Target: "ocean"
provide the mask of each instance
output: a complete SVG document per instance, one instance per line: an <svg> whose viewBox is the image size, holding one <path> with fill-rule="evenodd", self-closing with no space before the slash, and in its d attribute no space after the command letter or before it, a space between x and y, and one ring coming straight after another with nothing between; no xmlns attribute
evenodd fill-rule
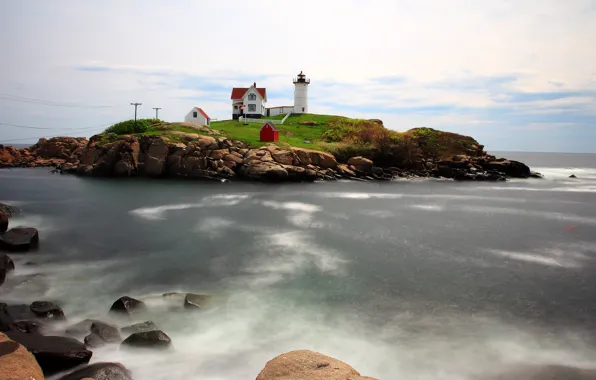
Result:
<svg viewBox="0 0 596 380"><path fill-rule="evenodd" d="M0 301L20 303L51 299L63 307L69 324L86 318L105 319L112 302L125 294L145 301L151 310L151 319L172 338L175 353L143 354L119 351L116 345L94 350L93 361L120 361L140 379L163 380L177 379L196 380L254 379L267 361L286 351L307 348L347 362L364 375L383 379L460 380L483 379L522 364L557 364L595 368L596 359L596 154L494 153L522 161L545 175L545 179L513 180L503 183L460 183L444 180L425 180L364 183L347 181L304 184L215 183L139 179L115 180L53 175L46 169L0 169L0 201L22 207L22 215L11 220L11 225L31 226L40 229L40 251L13 256L18 270L0 289ZM161 293L178 291L212 295L212 306L194 313L174 308Z"/></svg>

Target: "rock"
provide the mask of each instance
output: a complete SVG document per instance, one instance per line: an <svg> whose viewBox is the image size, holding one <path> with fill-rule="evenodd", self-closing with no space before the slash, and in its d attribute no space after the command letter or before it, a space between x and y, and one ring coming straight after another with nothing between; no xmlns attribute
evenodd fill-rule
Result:
<svg viewBox="0 0 596 380"><path fill-rule="evenodd" d="M292 148L292 152L297 156L299 161L302 166L305 166L310 164L318 166L327 169L329 168L336 169L338 164L336 158L331 154L324 152L302 148Z"/></svg>
<svg viewBox="0 0 596 380"><path fill-rule="evenodd" d="M159 330L154 330L152 331L140 332L132 334L122 342L121 347L139 348L162 349L167 349L171 347L171 339L163 332Z"/></svg>
<svg viewBox="0 0 596 380"><path fill-rule="evenodd" d="M280 181L284 180L288 178L288 172L279 164L272 162L267 162L251 161L251 163L245 168L244 175L250 178L259 180L272 181Z"/></svg>
<svg viewBox="0 0 596 380"><path fill-rule="evenodd" d="M132 380L131 372L121 364L117 363L94 363L94 364L86 366L60 378L59 380L83 380L87 379L102 380Z"/></svg>
<svg viewBox="0 0 596 380"><path fill-rule="evenodd" d="M135 299L127 296L124 296L114 302L114 303L110 309L110 313L116 313L116 314L132 316L134 314L145 312L147 308L144 302Z"/></svg>
<svg viewBox="0 0 596 380"><path fill-rule="evenodd" d="M104 346L108 342L106 342L102 339L97 334L91 333L84 338L84 343L86 348L98 348Z"/></svg>
<svg viewBox="0 0 596 380"><path fill-rule="evenodd" d="M569 176L569 178L576 179L577 177L577 176L573 174Z"/></svg>
<svg viewBox="0 0 596 380"><path fill-rule="evenodd" d="M214 160L218 160L222 159L227 155L229 154L229 150L227 149L217 149L219 150L214 150L210 152L209 157L213 158Z"/></svg>
<svg viewBox="0 0 596 380"><path fill-rule="evenodd" d="M26 321L21 321L13 323L10 330L18 331L24 333L38 335L44 335L45 330L46 326L40 322L36 321L32 321L24 320Z"/></svg>
<svg viewBox="0 0 596 380"><path fill-rule="evenodd" d="M306 350L292 351L278 356L268 362L263 370L257 376L256 380L362 380L366 379L375 380L371 378L361 377L359 373L349 365L331 357L326 356L322 354Z"/></svg>
<svg viewBox="0 0 596 380"><path fill-rule="evenodd" d="M23 252L38 248L39 243L39 235L37 229L25 227L15 227L0 236L0 247L12 251L19 251Z"/></svg>
<svg viewBox="0 0 596 380"><path fill-rule="evenodd" d="M32 354L22 345L10 339L4 334L0 332L0 379L5 380L43 380L44 376L41 368Z"/></svg>
<svg viewBox="0 0 596 380"><path fill-rule="evenodd" d="M187 309L192 309L203 308L210 298L210 297L206 295L202 295L198 294L189 293L185 295L184 303L184 307Z"/></svg>
<svg viewBox="0 0 596 380"><path fill-rule="evenodd" d="M15 269L14 263L11 258L7 255L0 253L0 286L4 283L6 276Z"/></svg>
<svg viewBox="0 0 596 380"><path fill-rule="evenodd" d="M355 177L356 175L357 174L346 165L344 164L339 164L338 166L338 170L342 175L350 177Z"/></svg>
<svg viewBox="0 0 596 380"><path fill-rule="evenodd" d="M79 338L84 336L91 332L91 325L96 322L101 322L101 321L89 319L86 319L73 325L67 328L65 331L66 334L75 337Z"/></svg>
<svg viewBox="0 0 596 380"><path fill-rule="evenodd" d="M143 136L139 141L140 149L142 153L140 160L141 161L144 174L155 177L162 176L165 172L165 165L169 150L168 142L166 138L159 136Z"/></svg>
<svg viewBox="0 0 596 380"><path fill-rule="evenodd" d="M281 164L288 165L293 165L295 161L295 154L289 151L281 150L277 150L279 151L271 152L271 154L272 158L277 162Z"/></svg>
<svg viewBox="0 0 596 380"><path fill-rule="evenodd" d="M119 331L118 327L101 322L97 321L93 322L90 328L91 332L99 337L104 341L109 343L120 342L122 341Z"/></svg>
<svg viewBox="0 0 596 380"><path fill-rule="evenodd" d="M31 153L43 158L75 159L81 156L83 150L87 145L89 141L85 138L61 137L55 137L48 140L44 138L40 139L36 144L30 147Z"/></svg>
<svg viewBox="0 0 596 380"><path fill-rule="evenodd" d="M355 166L356 170L360 171L364 173L371 173L373 168L373 161L370 160L360 156L355 156L357 157L352 157L347 160L347 164L350 166Z"/></svg>
<svg viewBox="0 0 596 380"><path fill-rule="evenodd" d="M16 207L0 203L0 214L3 214L9 218L18 215L21 211Z"/></svg>
<svg viewBox="0 0 596 380"><path fill-rule="evenodd" d="M517 178L526 178L530 177L530 171L529 167L522 163L517 161L509 160L504 159L504 160L491 161L484 165L484 169L490 169L499 171L510 177Z"/></svg>
<svg viewBox="0 0 596 380"><path fill-rule="evenodd" d="M83 364L87 364L92 356L92 352L87 350L82 343L71 338L52 336L44 336L21 333L21 332L10 331L5 334L10 338L26 347L35 357L46 376L71 369Z"/></svg>
<svg viewBox="0 0 596 380"><path fill-rule="evenodd" d="M51 302L43 301L35 301L30 306L31 310L37 317L58 320L67 320L61 308Z"/></svg>
<svg viewBox="0 0 596 380"><path fill-rule="evenodd" d="M11 304L13 305L0 304L0 305L4 305L3 309L8 317L13 322L21 321L26 320L34 320L38 317L30 310L30 305L22 304Z"/></svg>
<svg viewBox="0 0 596 380"><path fill-rule="evenodd" d="M120 331L125 334L130 334L140 332L144 332L157 330L159 329L157 325L156 325L151 321L145 321L147 322L138 323L130 326L124 327Z"/></svg>
<svg viewBox="0 0 596 380"><path fill-rule="evenodd" d="M4 214L4 213L0 211L0 233L3 233L7 231L8 229L9 222L8 220L8 216Z"/></svg>

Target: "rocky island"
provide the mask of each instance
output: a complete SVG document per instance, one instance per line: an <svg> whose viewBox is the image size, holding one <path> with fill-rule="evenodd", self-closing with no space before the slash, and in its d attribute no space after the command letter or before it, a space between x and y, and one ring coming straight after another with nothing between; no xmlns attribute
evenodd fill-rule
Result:
<svg viewBox="0 0 596 380"><path fill-rule="evenodd" d="M502 181L509 177L518 178L540 177L539 173L534 173L523 163L489 155L481 144L471 137L425 128L416 128L400 134L385 128L380 120L360 120L336 117L330 117L321 122L321 115L300 115L300 119L285 126L288 142L264 145L251 138L238 139L238 121L213 123L212 128L188 123L168 123L157 121L143 120L131 127L131 121L122 123L90 138L59 137L39 140L37 144L25 149L0 146L0 167L55 167L57 172L100 177L128 177L137 176L228 180L289 181L304 181L349 179L356 180L390 180L396 178L429 177L481 181ZM320 132L317 140L293 146L299 129L312 138L314 132ZM320 121L301 120L307 116Z"/></svg>

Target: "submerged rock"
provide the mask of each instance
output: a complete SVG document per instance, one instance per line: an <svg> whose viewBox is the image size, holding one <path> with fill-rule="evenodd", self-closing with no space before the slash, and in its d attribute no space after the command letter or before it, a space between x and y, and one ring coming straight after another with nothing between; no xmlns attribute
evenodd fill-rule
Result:
<svg viewBox="0 0 596 380"><path fill-rule="evenodd" d="M122 341L119 331L118 327L101 322L97 321L92 324L90 328L91 332L99 337L104 341L109 343L120 342Z"/></svg>
<svg viewBox="0 0 596 380"><path fill-rule="evenodd" d="M145 312L147 308L144 302L138 300L128 296L124 296L115 301L110 309L110 313L132 316L134 314Z"/></svg>
<svg viewBox="0 0 596 380"><path fill-rule="evenodd" d="M11 325L11 330L29 334L40 335L44 335L44 331L46 327L43 323L36 321L30 321L24 320L26 321L22 321L16 322Z"/></svg>
<svg viewBox="0 0 596 380"><path fill-rule="evenodd" d="M170 337L163 332L159 330L152 331L142 332L135 333L131 335L122 342L121 347L139 348L154 349L167 349L171 347L171 341Z"/></svg>
<svg viewBox="0 0 596 380"><path fill-rule="evenodd" d="M2 285L5 281L7 275L15 269L14 263L10 257L4 254L0 253L0 285Z"/></svg>
<svg viewBox="0 0 596 380"><path fill-rule="evenodd" d="M528 166L518 161L510 160L502 159L504 160L494 161L490 162L485 165L485 169L489 169L496 170L510 177L517 178L526 178L530 177L531 172Z"/></svg>
<svg viewBox="0 0 596 380"><path fill-rule="evenodd" d="M55 336L45 336L35 335L12 331L5 333L10 338L26 347L35 357L46 376L71 369L83 364L87 364L92 356L92 352L86 349L84 345L80 342L71 338Z"/></svg>
<svg viewBox="0 0 596 380"><path fill-rule="evenodd" d="M22 345L10 339L7 335L0 333L0 379L5 380L28 380L32 379L39 380L43 380L44 376L41 369L34 356Z"/></svg>
<svg viewBox="0 0 596 380"><path fill-rule="evenodd" d="M184 308L188 309L192 309L203 308L210 298L210 297L206 295L202 295L198 294L189 293L185 295L184 304Z"/></svg>
<svg viewBox="0 0 596 380"><path fill-rule="evenodd" d="M0 247L12 251L18 251L22 252L37 248L39 244L39 235L37 229L28 227L15 227L1 235L0 236Z"/></svg>
<svg viewBox="0 0 596 380"><path fill-rule="evenodd" d="M574 174L573 174L568 177L574 179L575 179L578 177Z"/></svg>
<svg viewBox="0 0 596 380"><path fill-rule="evenodd" d="M101 321L89 319L86 319L73 325L67 328L65 331L66 334L75 337L79 338L88 334L91 332L91 325L96 322L101 322Z"/></svg>
<svg viewBox="0 0 596 380"><path fill-rule="evenodd" d="M157 325L151 321L147 321L145 322L139 323L129 326L121 328L121 332L125 334L130 334L138 332L144 332L157 330L159 329Z"/></svg>
<svg viewBox="0 0 596 380"><path fill-rule="evenodd" d="M82 368L60 378L59 380L81 380L85 379L104 380L132 380L132 376L130 371L120 363L96 363Z"/></svg>
<svg viewBox="0 0 596 380"><path fill-rule="evenodd" d="M51 302L43 301L36 301L31 304L30 308L33 313L38 317L47 319L62 320L66 320L64 313L60 307L56 305Z"/></svg>
<svg viewBox="0 0 596 380"><path fill-rule="evenodd" d="M353 368L347 364L338 360L313 351L303 350L298 351L292 351L278 356L267 363L265 367L259 374L256 380L357 380L376 380L369 377L363 377Z"/></svg>

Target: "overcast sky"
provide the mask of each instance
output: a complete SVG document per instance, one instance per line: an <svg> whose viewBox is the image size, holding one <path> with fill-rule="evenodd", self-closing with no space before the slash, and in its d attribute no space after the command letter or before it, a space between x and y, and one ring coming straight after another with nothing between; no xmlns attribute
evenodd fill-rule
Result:
<svg viewBox="0 0 596 380"><path fill-rule="evenodd" d="M28 143L42 136L59 134L89 136L103 130L107 125L134 116L130 102L142 102L140 117L154 116L153 107L162 107L160 118L180 122L193 106L201 106L212 118L230 119L230 88L257 84L268 89L268 106L293 105L293 78L301 69L310 77L309 102L310 112L382 119L387 127L400 131L425 126L472 135L491 150L596 152L596 0L306 0L296 1L274 0L168 0L51 0L0 0L0 142ZM51 129L26 129L5 124Z"/></svg>

